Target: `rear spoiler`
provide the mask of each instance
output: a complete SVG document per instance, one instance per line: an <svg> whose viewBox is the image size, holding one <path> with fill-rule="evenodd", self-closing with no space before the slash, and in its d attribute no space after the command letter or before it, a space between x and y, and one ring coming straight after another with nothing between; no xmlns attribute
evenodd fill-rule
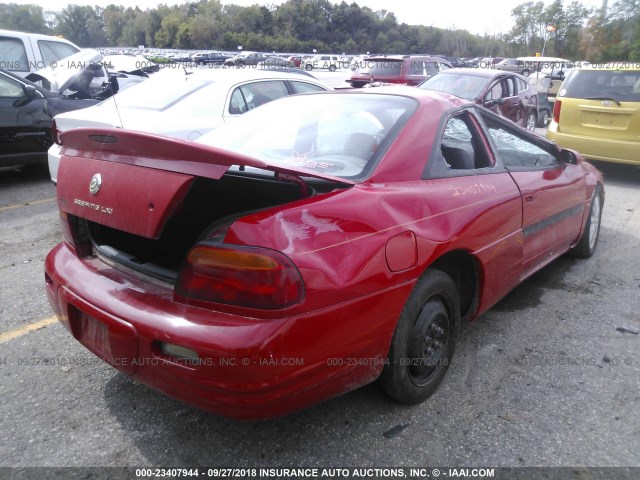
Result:
<svg viewBox="0 0 640 480"><path fill-rule="evenodd" d="M191 175L208 178L219 179L231 166L252 167L292 175L316 178L344 184L352 185L356 182L339 177L332 176L295 166L274 165L259 159L209 145L142 132L109 128L78 128L62 133L60 137L63 145L62 156L81 157L126 164Z"/></svg>

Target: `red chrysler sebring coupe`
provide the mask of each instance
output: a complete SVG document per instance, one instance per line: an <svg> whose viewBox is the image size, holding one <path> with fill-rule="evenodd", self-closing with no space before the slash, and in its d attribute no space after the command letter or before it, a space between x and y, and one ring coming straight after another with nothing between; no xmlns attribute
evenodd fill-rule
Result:
<svg viewBox="0 0 640 480"><path fill-rule="evenodd" d="M58 318L81 344L122 372L163 393L214 412L236 418L263 418L283 415L378 380L391 397L403 403L420 403L435 391L448 369L462 323L475 319L526 278L566 252L589 258L596 248L604 197L601 174L579 156L470 102L448 94L407 87L384 87L367 91L308 94L281 99L261 107L199 139L197 143L118 129L78 129L62 134L63 155L58 178L58 197L64 240L47 255L45 280L49 300Z"/></svg>

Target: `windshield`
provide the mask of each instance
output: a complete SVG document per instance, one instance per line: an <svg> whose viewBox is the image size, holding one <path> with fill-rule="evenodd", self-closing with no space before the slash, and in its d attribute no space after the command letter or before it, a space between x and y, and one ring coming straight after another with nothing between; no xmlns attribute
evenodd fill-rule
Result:
<svg viewBox="0 0 640 480"><path fill-rule="evenodd" d="M351 179L361 179L369 174L383 153L384 147L397 133L398 129L417 107L415 100L404 97L387 95L335 94L309 94L301 96L286 97L267 104L199 138L197 142L215 146L264 161L271 165L296 170L301 169L323 174Z"/></svg>
<svg viewBox="0 0 640 480"><path fill-rule="evenodd" d="M640 102L640 70L573 70L564 82L558 96L563 97L589 99L613 99L619 101Z"/></svg>
<svg viewBox="0 0 640 480"><path fill-rule="evenodd" d="M464 73L447 73L435 75L419 85L419 88L444 92L469 100L473 100L479 96L488 81L488 78Z"/></svg>

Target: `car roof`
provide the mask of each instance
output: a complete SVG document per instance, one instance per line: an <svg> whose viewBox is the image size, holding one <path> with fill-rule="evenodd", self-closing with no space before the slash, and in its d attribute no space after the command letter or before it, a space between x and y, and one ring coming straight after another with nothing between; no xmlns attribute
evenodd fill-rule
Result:
<svg viewBox="0 0 640 480"><path fill-rule="evenodd" d="M298 80L302 79L328 87L328 86L316 78L299 73L296 71L286 71L282 69L265 69L254 67L235 67L231 68L200 68L192 70L179 68L170 68L151 75L148 81L163 81L162 78L166 76L176 77L187 76L191 78L231 84L249 80L261 79L268 80Z"/></svg>
<svg viewBox="0 0 640 480"><path fill-rule="evenodd" d="M43 34L31 33L21 31L17 31L4 29L0 29L0 36L6 36L20 38L24 38L28 37L37 40L42 40L57 41L71 45L77 48L80 48L69 40L62 37Z"/></svg>
<svg viewBox="0 0 640 480"><path fill-rule="evenodd" d="M516 59L521 61L528 62L540 62L544 63L549 62L566 63L571 61L570 60L557 57L541 57L543 56L538 57L532 56L534 57L517 57Z"/></svg>
<svg viewBox="0 0 640 480"><path fill-rule="evenodd" d="M338 90L331 92L318 92L312 94L327 94L332 95L336 94L345 95L351 94L366 95L382 94L408 97L414 99L423 105L429 105L429 109L439 105L442 112L446 111L454 107L460 107L464 105L475 105L474 102L460 98L445 92L424 89L413 86L401 85L389 85L372 88L352 89Z"/></svg>
<svg viewBox="0 0 640 480"><path fill-rule="evenodd" d="M429 60L438 61L447 60L442 57L439 57L427 55L376 55L365 57L369 60L375 61L394 60L413 60L411 59L420 60Z"/></svg>
<svg viewBox="0 0 640 480"><path fill-rule="evenodd" d="M474 76L490 78L495 76L502 75L516 76L520 77L520 75L515 74L515 73L497 69L473 68L451 68L440 72L436 75L447 74L464 74Z"/></svg>

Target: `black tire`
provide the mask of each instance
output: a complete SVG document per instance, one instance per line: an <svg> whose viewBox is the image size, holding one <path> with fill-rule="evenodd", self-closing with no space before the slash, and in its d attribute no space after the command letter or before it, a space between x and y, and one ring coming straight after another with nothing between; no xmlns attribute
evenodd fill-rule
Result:
<svg viewBox="0 0 640 480"><path fill-rule="evenodd" d="M454 353L460 325L460 309L457 290L453 281L447 274L438 270L432 269L426 271L416 284L402 312L395 330L388 355L388 362L385 366L380 377L380 382L385 391L396 401L407 404L414 404L422 402L435 392L445 375Z"/></svg>
<svg viewBox="0 0 640 480"><path fill-rule="evenodd" d="M530 131L535 131L536 126L537 122L536 115L534 112L530 112L527 116L526 120L525 121L525 128Z"/></svg>
<svg viewBox="0 0 640 480"><path fill-rule="evenodd" d="M588 258L592 256L596 249L599 237L603 205L604 205L604 197L602 189L599 184L595 190L593 195L588 219L587 219L584 230L576 246L569 253L576 258Z"/></svg>
<svg viewBox="0 0 640 480"><path fill-rule="evenodd" d="M312 64L308 64L305 66L305 70L307 71L311 71L313 68Z"/></svg>
<svg viewBox="0 0 640 480"><path fill-rule="evenodd" d="M530 73L528 69L524 69L521 73L522 76L527 77L528 77Z"/></svg>
<svg viewBox="0 0 640 480"><path fill-rule="evenodd" d="M549 122L549 112L546 110L541 110L540 113L537 123L537 126L542 128L543 127L547 126Z"/></svg>
<svg viewBox="0 0 640 480"><path fill-rule="evenodd" d="M330 65L329 67L329 71L331 72L335 72L336 70L336 66L334 65Z"/></svg>

